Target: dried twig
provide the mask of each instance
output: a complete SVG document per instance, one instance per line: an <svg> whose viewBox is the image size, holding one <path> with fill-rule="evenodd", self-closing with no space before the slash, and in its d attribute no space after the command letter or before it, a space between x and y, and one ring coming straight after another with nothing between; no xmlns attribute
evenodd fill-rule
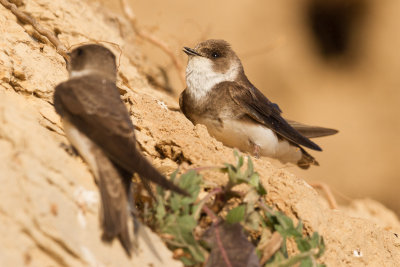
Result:
<svg viewBox="0 0 400 267"><path fill-rule="evenodd" d="M163 41L146 31L141 29L137 26L137 22L136 17L133 11L128 4L126 0L120 0L121 5L124 13L130 22L133 29L137 36L149 42L158 47L168 55L171 59L174 65L178 72L179 77L182 85L185 85L185 76L182 64L178 57L174 53L170 47Z"/></svg>
<svg viewBox="0 0 400 267"><path fill-rule="evenodd" d="M330 188L327 184L320 182L315 182L317 183L312 183L310 184L313 188L322 190L325 193L326 197L326 198L331 209L338 209L338 205L334 196Z"/></svg>
<svg viewBox="0 0 400 267"><path fill-rule="evenodd" d="M263 254L262 258L260 262L261 266L262 266L279 250L283 242L283 239L279 232L275 231L272 235L270 240L264 247L260 248L263 252Z"/></svg>
<svg viewBox="0 0 400 267"><path fill-rule="evenodd" d="M66 61L68 61L68 56L67 54L68 50L64 45L54 34L54 33L45 28L39 24L37 23L36 19L31 16L31 15L20 10L19 10L15 4L11 3L7 0L0 0L0 2L3 6L11 11L21 22L26 23L32 25L35 30L40 34L44 36L55 46L58 53L62 56L63 56Z"/></svg>

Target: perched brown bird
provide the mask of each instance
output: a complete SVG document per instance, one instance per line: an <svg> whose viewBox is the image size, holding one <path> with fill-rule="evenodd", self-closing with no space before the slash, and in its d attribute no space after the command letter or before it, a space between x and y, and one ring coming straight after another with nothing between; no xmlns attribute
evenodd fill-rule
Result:
<svg viewBox="0 0 400 267"><path fill-rule="evenodd" d="M54 104L56 111L62 118L64 130L68 139L87 163L96 179L100 191L102 207L101 217L103 232L103 240L109 241L118 236L124 248L129 255L132 247L127 222L129 215L129 205L131 198L132 175L138 173L143 182L151 181L167 189L183 194L187 193L169 181L152 166L136 148L136 142L134 132L134 128L127 110L120 98L119 91L116 85L116 77L117 71L114 54L108 49L100 45L91 44L82 46L75 49L69 54L70 58L68 65L70 79L56 86L54 96Z"/></svg>
<svg viewBox="0 0 400 267"><path fill-rule="evenodd" d="M250 152L257 156L265 156L279 159L282 163L291 162L296 164L301 168L307 169L311 165L318 165L317 161L301 147L303 146L315 150L321 151L320 147L308 138L325 136L335 134L337 130L326 128L306 125L292 121L286 120L281 116L281 110L278 105L268 100L247 78L240 60L227 42L223 40L208 40L198 44L194 49L184 47L184 52L189 56L186 71L186 79L187 87L180 96L180 107L185 116L195 124L205 124L210 134L227 146L234 147L246 152Z"/></svg>

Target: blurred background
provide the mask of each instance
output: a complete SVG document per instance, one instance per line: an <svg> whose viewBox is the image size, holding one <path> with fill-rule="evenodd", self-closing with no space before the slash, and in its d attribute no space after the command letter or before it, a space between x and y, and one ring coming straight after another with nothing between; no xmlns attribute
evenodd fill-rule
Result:
<svg viewBox="0 0 400 267"><path fill-rule="evenodd" d="M248 77L271 101L278 103L287 118L309 124L336 128L341 132L337 135L314 140L324 148L323 153L311 151L320 163L321 167L312 167L305 172L293 166L282 166L310 182L325 182L331 187L340 203L346 201L342 194L350 198L370 197L380 201L400 214L400 163L398 155L400 148L400 39L400 1L382 0L378 1L358 0L249 0L243 1L221 0L217 1L207 0L200 1L186 0L129 0L130 5L136 14L139 27L147 30L167 43L185 65L187 60L181 49L185 46L193 47L197 42L211 38L225 39L230 43L241 59ZM149 71L157 75L157 69L165 70L175 97L185 88L170 60L158 48L136 39L149 66ZM116 1L99 0L108 8L121 13L121 7Z"/></svg>

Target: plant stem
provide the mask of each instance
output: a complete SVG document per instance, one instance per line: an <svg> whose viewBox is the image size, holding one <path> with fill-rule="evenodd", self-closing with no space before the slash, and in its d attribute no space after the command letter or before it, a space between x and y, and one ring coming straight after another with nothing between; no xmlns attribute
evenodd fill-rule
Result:
<svg viewBox="0 0 400 267"><path fill-rule="evenodd" d="M268 265L265 266L272 267L288 267L292 266L297 263L307 258L315 255L318 253L318 249L311 249L311 250L304 252L301 253L287 259L280 262Z"/></svg>

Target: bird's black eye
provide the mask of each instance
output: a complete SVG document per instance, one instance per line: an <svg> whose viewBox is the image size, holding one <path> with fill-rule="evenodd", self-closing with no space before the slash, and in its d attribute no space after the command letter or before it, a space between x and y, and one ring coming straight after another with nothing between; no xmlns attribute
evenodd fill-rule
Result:
<svg viewBox="0 0 400 267"><path fill-rule="evenodd" d="M82 49L77 49L77 54L78 56L82 56L84 52Z"/></svg>
<svg viewBox="0 0 400 267"><path fill-rule="evenodd" d="M213 58L217 58L221 56L220 55L218 52L212 52L212 56Z"/></svg>

